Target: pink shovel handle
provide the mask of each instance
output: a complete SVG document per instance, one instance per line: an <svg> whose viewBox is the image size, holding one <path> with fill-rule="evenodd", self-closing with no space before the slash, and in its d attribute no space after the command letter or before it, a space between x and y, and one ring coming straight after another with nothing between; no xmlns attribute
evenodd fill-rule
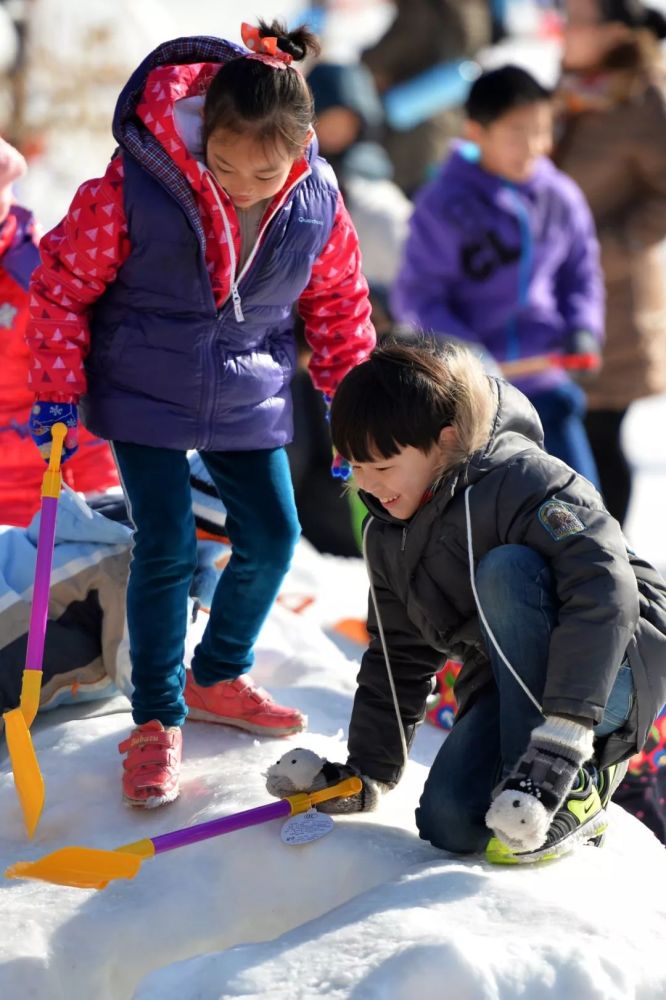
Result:
<svg viewBox="0 0 666 1000"><path fill-rule="evenodd" d="M42 498L41 516L38 539L34 585L25 666L25 670L42 670L42 665L46 631L49 595L58 502L57 498L47 496Z"/></svg>

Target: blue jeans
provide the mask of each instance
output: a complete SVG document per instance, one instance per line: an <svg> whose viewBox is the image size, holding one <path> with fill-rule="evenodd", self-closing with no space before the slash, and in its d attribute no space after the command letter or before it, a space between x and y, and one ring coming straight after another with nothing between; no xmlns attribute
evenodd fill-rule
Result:
<svg viewBox="0 0 666 1000"><path fill-rule="evenodd" d="M184 452L116 442L113 448L135 528L127 600L127 614L134 689L132 702L134 722L140 724L155 718L165 725L182 725L187 713L183 695L185 672L183 661L189 590L198 559L189 480L190 469ZM193 657L192 668L196 681L205 686L241 675L252 667L254 643L287 571L300 532L285 449L202 453L202 458L227 509L226 530L232 545L232 555L215 589L207 626Z"/></svg>
<svg viewBox="0 0 666 1000"><path fill-rule="evenodd" d="M510 772L527 747L532 730L544 720L542 716L486 640L495 683L483 689L469 709L456 722L431 767L415 817L420 836L440 848L457 853L482 852L491 836L484 818L491 801L492 791L503 776ZM551 633L559 615L549 566L536 551L521 545L505 545L490 551L477 565L476 580L479 602L504 654L538 702L542 703ZM622 726L632 709L634 691L631 670L626 661L621 664L601 722L594 727L595 736L605 736Z"/></svg>
<svg viewBox="0 0 666 1000"><path fill-rule="evenodd" d="M544 432L545 447L548 452L563 461L580 474L586 478L598 489L600 488L598 472L584 423L586 408L585 395L581 387L571 381L567 381L551 388L530 395L530 399L540 418Z"/></svg>

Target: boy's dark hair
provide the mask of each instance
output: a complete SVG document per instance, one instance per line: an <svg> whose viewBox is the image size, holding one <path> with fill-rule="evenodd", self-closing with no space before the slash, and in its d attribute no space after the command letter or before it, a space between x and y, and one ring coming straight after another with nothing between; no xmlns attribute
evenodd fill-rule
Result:
<svg viewBox="0 0 666 1000"><path fill-rule="evenodd" d="M294 158L302 152L305 140L314 118L314 103L308 87L301 73L291 66L278 70L259 60L242 56L223 65L214 78L206 94L203 116L203 142L204 150L211 135L220 128L238 134L250 133L261 143L272 145L281 143ZM280 21L275 20L269 24L259 20L259 34L263 37L276 37L278 49L291 55L294 61L302 60L309 53L318 55L320 47L316 37L303 25L289 33Z"/></svg>
<svg viewBox="0 0 666 1000"><path fill-rule="evenodd" d="M465 104L465 110L468 118L484 126L488 126L507 113L516 108L539 102L550 101L553 93L540 84L532 75L522 68L514 65L506 65L499 68L482 73L473 84Z"/></svg>
<svg viewBox="0 0 666 1000"><path fill-rule="evenodd" d="M480 363L465 347L424 337L411 343L385 342L372 353L369 359L355 367L345 376L337 390L331 406L331 428L333 443L339 454L350 461L365 462L395 456L403 447L412 446L426 453L438 439L442 428L453 425L457 433L461 459L485 442L488 438L493 407L487 379Z"/></svg>

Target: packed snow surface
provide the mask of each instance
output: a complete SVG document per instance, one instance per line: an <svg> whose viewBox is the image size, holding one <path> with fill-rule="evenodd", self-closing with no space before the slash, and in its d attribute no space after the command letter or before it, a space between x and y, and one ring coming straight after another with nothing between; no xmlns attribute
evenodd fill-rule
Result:
<svg viewBox="0 0 666 1000"><path fill-rule="evenodd" d="M295 848L281 842L279 820L145 860L134 881L116 881L100 892L27 881L5 881L0 949L0 995L5 1000L46 997L50 1000L159 1000L230 997L312 998L467 999L543 998L617 1000L666 997L666 906L661 888L666 878L666 852L645 827L615 806L606 846L581 848L573 857L531 869L494 868L478 857L463 860L446 856L418 838L413 817L428 766L442 743L441 731L425 725L419 732L406 778L373 815L339 818L327 838ZM363 613L366 583L362 563L320 556L302 542L282 595L261 635L254 677L278 696L309 713L309 733L288 740L262 739L228 728L199 723L186 724L182 795L175 804L154 812L130 811L120 802L120 759L116 747L132 724L125 698L52 712L39 718L32 734L48 790L44 814L33 842L26 842L12 780L5 762L0 779L0 856L4 864L34 859L68 844L108 848L268 803L262 772L290 746L305 746L330 759L343 759L357 665L342 653L333 626L339 619ZM295 612L307 595L315 599L303 612Z"/></svg>

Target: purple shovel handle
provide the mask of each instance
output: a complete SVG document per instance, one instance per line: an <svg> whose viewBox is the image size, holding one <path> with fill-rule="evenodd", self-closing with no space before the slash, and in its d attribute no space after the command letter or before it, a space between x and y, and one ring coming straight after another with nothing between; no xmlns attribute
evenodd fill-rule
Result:
<svg viewBox="0 0 666 1000"><path fill-rule="evenodd" d="M42 670L44 648L46 631L51 572L55 534L58 498L46 496L42 498L41 515L37 548L36 565L25 666L26 670Z"/></svg>
<svg viewBox="0 0 666 1000"><path fill-rule="evenodd" d="M154 847L155 854L159 854L204 840L279 818L291 815L291 804L288 799L282 799L270 804L245 811L204 823L198 824L162 835L150 838Z"/></svg>

